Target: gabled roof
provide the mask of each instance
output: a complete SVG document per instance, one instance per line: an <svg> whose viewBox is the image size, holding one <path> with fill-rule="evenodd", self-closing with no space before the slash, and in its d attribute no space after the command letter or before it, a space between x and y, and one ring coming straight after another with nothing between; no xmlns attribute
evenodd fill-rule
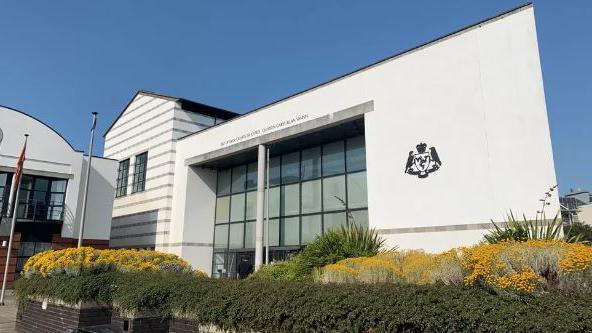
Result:
<svg viewBox="0 0 592 333"><path fill-rule="evenodd" d="M181 108L185 111L193 112L225 120L233 118L239 115L239 114L219 108L178 97L156 93L145 90L138 90L105 132L103 135L104 138L109 132L131 104L140 94L157 98L164 99L180 103Z"/></svg>

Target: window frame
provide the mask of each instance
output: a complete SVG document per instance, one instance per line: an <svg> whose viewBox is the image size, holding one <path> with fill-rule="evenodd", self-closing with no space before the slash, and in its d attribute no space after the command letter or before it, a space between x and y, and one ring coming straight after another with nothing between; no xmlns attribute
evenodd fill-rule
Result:
<svg viewBox="0 0 592 333"><path fill-rule="evenodd" d="M146 179L147 169L148 155L148 151L135 155L134 170L133 174L132 187L132 194L145 191ZM143 161L139 159L144 158ZM140 160L141 163L137 162Z"/></svg>
<svg viewBox="0 0 592 333"><path fill-rule="evenodd" d="M115 197L117 198L126 196L128 187L129 179L129 172L130 158L120 161L118 166L116 184L116 188Z"/></svg>

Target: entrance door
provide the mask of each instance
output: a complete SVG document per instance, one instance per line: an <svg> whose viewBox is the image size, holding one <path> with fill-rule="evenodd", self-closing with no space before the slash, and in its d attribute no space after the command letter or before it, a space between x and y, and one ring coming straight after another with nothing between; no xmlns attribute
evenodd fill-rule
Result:
<svg viewBox="0 0 592 333"><path fill-rule="evenodd" d="M237 271L236 277L241 278L245 278L249 275L254 271L254 252L241 252L236 254L236 273Z"/></svg>

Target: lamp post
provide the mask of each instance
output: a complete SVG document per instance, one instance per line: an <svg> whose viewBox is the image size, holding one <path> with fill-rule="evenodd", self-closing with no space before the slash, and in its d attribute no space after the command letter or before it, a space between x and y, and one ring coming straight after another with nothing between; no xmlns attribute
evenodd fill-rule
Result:
<svg viewBox="0 0 592 333"><path fill-rule="evenodd" d="M89 147L88 162L85 185L83 201L82 206L82 214L80 222L79 234L77 247L79 248L82 247L84 227L85 220L86 214L87 202L89 186L90 175L91 169L92 156L94 141L94 133L96 126L97 117L98 113L96 112L92 112L92 118L91 137Z"/></svg>

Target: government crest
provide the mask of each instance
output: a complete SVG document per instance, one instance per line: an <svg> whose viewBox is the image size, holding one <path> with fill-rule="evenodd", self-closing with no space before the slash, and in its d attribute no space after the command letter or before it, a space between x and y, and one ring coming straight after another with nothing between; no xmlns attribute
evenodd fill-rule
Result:
<svg viewBox="0 0 592 333"><path fill-rule="evenodd" d="M429 174L438 170L442 164L440 159L436 151L435 147L430 147L428 151L426 143L419 143L416 147L416 151L410 151L408 156L407 163L405 169L405 173L412 175L416 175L420 178L426 178Z"/></svg>

